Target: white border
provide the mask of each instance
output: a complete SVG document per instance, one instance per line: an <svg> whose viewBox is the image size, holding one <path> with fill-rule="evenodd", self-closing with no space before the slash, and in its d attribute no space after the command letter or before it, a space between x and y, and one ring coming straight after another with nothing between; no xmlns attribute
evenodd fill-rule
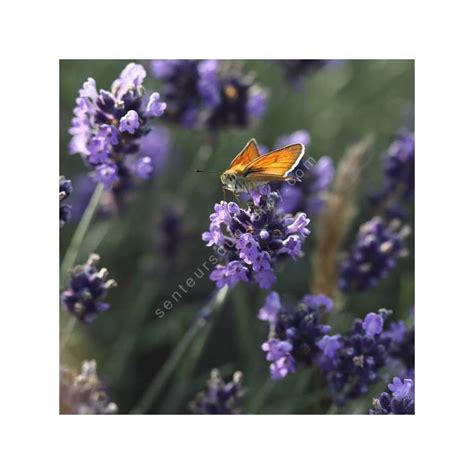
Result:
<svg viewBox="0 0 474 474"><path fill-rule="evenodd" d="M225 4L213 1L187 2L101 2L85 0L70 4L46 1L4 5L1 37L3 46L1 115L3 178L2 183L3 263L2 350L4 365L2 389L4 446L3 472L26 472L44 468L69 472L178 472L202 470L209 472L297 472L301 470L360 473L429 470L464 472L470 463L466 430L471 419L473 314L466 296L472 294L472 135L473 85L471 15L463 1L416 3L401 0L384 4L379 1L340 2L267 2L243 1ZM57 285L58 58L186 57L243 58L417 58L416 110L417 164L416 276L417 292L417 413L416 417L302 416L189 417L182 416L62 417L57 416L57 310Z"/></svg>

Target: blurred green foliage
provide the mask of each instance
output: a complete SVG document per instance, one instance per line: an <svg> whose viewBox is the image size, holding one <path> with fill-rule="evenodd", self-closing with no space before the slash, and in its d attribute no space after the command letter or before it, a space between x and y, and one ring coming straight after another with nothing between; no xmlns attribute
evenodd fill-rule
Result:
<svg viewBox="0 0 474 474"><path fill-rule="evenodd" d="M154 313L209 255L210 251L201 240L201 233L207 229L214 203L223 197L216 175L197 175L192 171L207 158L206 169L224 170L234 156L250 138L255 137L259 143L272 147L278 137L300 129L308 130L311 136L310 157L329 155L337 163L347 146L369 133L374 133L375 144L364 173L359 199L360 211L348 236L349 244L359 225L371 217L366 195L380 186L382 177L381 155L391 142L394 133L401 126L413 127L414 101L414 62L407 60L346 60L341 66L309 74L297 90L286 82L278 65L269 61L244 61L242 67L245 72L254 72L258 83L269 92L268 111L254 129L222 131L213 150L209 149L206 132L180 129L171 125L173 149L166 168L160 177L136 190L133 199L119 215L94 221L83 243L77 263L82 263L92 251L97 252L119 287L110 291L111 308L87 328L77 325L62 362L77 368L82 359L97 358L99 371L108 382L121 413L129 412L192 325L200 308L206 303L213 290L213 284L206 277L199 281L163 319L157 318ZM266 336L267 326L255 317L265 295L265 291L240 285L227 298L224 305L196 335L150 408L149 413L186 413L188 403L204 385L210 370L217 366L227 378L236 370L243 370L247 389L245 411L253 413L311 413L315 406L312 370L303 370L280 382L270 382L268 364L260 347ZM115 60L69 61L60 63L60 173L75 181L87 171L79 156L68 156L68 132L77 91L88 77L94 77L99 88L107 89L128 62ZM348 297L343 310L331 322L337 330L347 328L353 318L382 307L392 309L397 318L405 319L414 303L414 251L412 237L409 257L401 261L391 277L372 290ZM182 211L185 236L180 244L177 261L167 266L166 256L157 252L156 234L164 206L177 205ZM294 300L309 292L311 269L309 257L289 263L279 275L276 291ZM380 387L374 387L366 399L344 409L349 413L368 411L372 394L380 393ZM66 250L77 222L69 222L61 230L61 258ZM148 90L159 90L159 82L149 75L144 83ZM304 244L307 255L313 241L309 240ZM71 316L62 313L63 327ZM149 61L134 60L148 67Z"/></svg>

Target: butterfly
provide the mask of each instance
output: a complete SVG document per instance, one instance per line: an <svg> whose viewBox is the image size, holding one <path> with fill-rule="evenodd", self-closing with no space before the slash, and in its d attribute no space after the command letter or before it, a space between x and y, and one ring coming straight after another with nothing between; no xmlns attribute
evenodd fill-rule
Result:
<svg viewBox="0 0 474 474"><path fill-rule="evenodd" d="M224 189L228 190L235 194L252 191L261 185L274 181L287 181L296 180L295 177L288 176L290 172L296 168L304 154L305 148L303 144L293 144L264 154L260 154L257 143L255 139L251 139L245 146L239 154L234 158L229 167L220 177Z"/></svg>

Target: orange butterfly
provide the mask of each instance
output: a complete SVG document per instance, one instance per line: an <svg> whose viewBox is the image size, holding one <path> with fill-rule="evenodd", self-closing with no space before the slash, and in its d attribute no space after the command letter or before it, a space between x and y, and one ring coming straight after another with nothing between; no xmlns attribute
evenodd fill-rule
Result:
<svg viewBox="0 0 474 474"><path fill-rule="evenodd" d="M251 139L245 146L241 152L234 158L229 167L220 177L222 183L224 188L236 194L253 190L263 184L273 181L289 181L297 178L287 176L299 163L304 153L305 149L304 144L295 144L289 145L262 155L261 156L255 139Z"/></svg>

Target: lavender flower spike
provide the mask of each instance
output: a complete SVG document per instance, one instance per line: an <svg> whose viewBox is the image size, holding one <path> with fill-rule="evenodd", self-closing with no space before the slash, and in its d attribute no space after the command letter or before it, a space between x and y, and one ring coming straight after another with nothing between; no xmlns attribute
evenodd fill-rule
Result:
<svg viewBox="0 0 474 474"><path fill-rule="evenodd" d="M407 378L402 381L399 377L395 377L392 383L387 385L392 394L384 392L377 398L373 400L373 409L370 410L370 414L386 415L390 414L394 415L398 414L411 415L415 414L414 384L413 380Z"/></svg>
<svg viewBox="0 0 474 474"><path fill-rule="evenodd" d="M162 115L166 107L165 103L160 101L160 95L156 92L152 93L146 103L143 82L146 76L146 70L140 65L131 62L121 73L119 78L113 82L110 91L104 90L97 91L94 79L88 79L79 91L71 127L69 131L72 136L69 147L70 154L80 154L85 164L93 170L91 174L94 180L101 183L108 189L125 189L129 187L137 170L142 180L144 175L137 163L142 157L151 155L141 153L140 147L149 130L148 123L150 119Z"/></svg>
<svg viewBox="0 0 474 474"><path fill-rule="evenodd" d="M265 304L259 313L259 318L269 322L269 339L262 345L262 349L266 354L267 361L271 362L270 371L272 379L281 379L296 371L298 367L305 366L317 365L321 354L332 355L339 347L337 340L327 338L331 327L323 323L323 318L327 317L333 306L332 301L324 295L306 295L296 307L290 308L283 306L277 293L273 292L267 298Z"/></svg>
<svg viewBox="0 0 474 474"><path fill-rule="evenodd" d="M97 375L96 366L96 362L92 360L82 362L82 369L80 374L65 367L61 367L60 372L60 405L61 413L68 414L113 414L117 413L118 407L111 399L104 384Z"/></svg>
<svg viewBox="0 0 474 474"><path fill-rule="evenodd" d="M255 283L265 289L271 288L276 281L275 270L277 264L289 258L297 259L302 256L302 244L309 233L309 219L302 213L295 216L285 215L278 210L279 194L271 191L269 186L265 186L253 195L253 200L249 201L246 209L240 208L236 203L223 201L215 206L215 212L210 215L210 224L209 231L203 233L202 238L208 245L214 249L218 263L209 278L220 288L227 284L232 289L239 281Z"/></svg>
<svg viewBox="0 0 474 474"><path fill-rule="evenodd" d="M117 286L116 280L108 279L108 271L104 268L98 270L97 264L101 258L96 254L92 254L84 265L79 265L73 268L70 273L66 289L61 292L61 300L63 305L66 310L80 321L86 324L90 324L99 314L109 308L109 304L103 301L107 294L110 288Z"/></svg>
<svg viewBox="0 0 474 474"><path fill-rule="evenodd" d="M225 383L217 369L211 371L210 379L207 384L207 390L199 393L194 401L190 405L190 410L195 414L240 414L243 396L245 392L242 383L243 376L241 372L235 372L231 382Z"/></svg>

